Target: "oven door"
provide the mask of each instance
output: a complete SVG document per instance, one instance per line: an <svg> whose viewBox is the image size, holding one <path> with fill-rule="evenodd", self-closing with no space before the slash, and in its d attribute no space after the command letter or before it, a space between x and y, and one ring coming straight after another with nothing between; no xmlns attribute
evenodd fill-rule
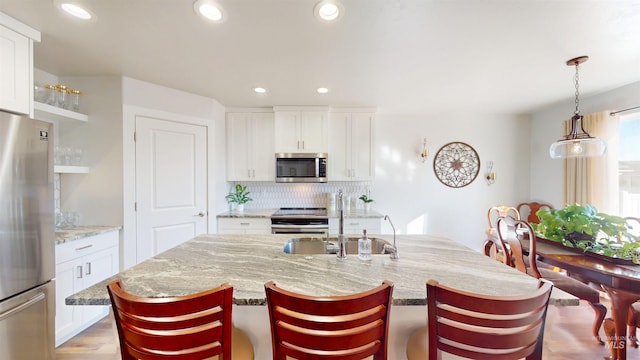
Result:
<svg viewBox="0 0 640 360"><path fill-rule="evenodd" d="M287 217L287 218L272 217L272 234L328 234L328 218L323 218Z"/></svg>

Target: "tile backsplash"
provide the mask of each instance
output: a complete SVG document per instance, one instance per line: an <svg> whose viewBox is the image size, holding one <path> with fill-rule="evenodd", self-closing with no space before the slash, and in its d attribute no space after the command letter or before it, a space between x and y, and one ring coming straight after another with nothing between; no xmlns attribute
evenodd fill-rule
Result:
<svg viewBox="0 0 640 360"><path fill-rule="evenodd" d="M247 189L250 193L249 195L253 200L246 204L244 209L274 209L282 207L330 207L329 194L337 194L340 189L342 189L344 196L357 199L363 194L368 194L375 199L375 192L372 188L370 182L341 182L319 183L285 183L263 182L241 182ZM230 192L235 186L236 182L229 182L228 187ZM363 207L362 201L354 201L358 209ZM345 198L345 206L347 206L347 199Z"/></svg>

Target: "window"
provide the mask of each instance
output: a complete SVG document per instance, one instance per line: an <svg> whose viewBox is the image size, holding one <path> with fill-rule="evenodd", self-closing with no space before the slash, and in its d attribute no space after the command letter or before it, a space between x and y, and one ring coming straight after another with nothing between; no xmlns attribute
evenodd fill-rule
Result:
<svg viewBox="0 0 640 360"><path fill-rule="evenodd" d="M632 114L620 116L619 141L619 154L618 158L619 164L619 203L620 205L619 214L624 217L630 216L635 217L640 217L640 111Z"/></svg>

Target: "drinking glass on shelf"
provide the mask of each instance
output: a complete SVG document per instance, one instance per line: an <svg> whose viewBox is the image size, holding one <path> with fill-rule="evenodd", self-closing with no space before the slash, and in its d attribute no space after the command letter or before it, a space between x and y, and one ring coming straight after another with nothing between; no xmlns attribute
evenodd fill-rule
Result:
<svg viewBox="0 0 640 360"><path fill-rule="evenodd" d="M48 85L44 85L45 93L43 97L43 101L42 102L47 104L50 105L56 105L57 97L57 91L54 86L50 85L46 84Z"/></svg>
<svg viewBox="0 0 640 360"><path fill-rule="evenodd" d="M71 165L71 151L72 151L70 147L61 147L60 150L61 161L61 165Z"/></svg>
<svg viewBox="0 0 640 360"><path fill-rule="evenodd" d="M80 105L80 96L82 93L80 90L68 89L68 104L67 108L70 110L75 111L79 111Z"/></svg>
<svg viewBox="0 0 640 360"><path fill-rule="evenodd" d="M75 148L74 150L73 148L73 156L71 164L77 166L82 165L83 159L83 154L84 154L83 150L79 148Z"/></svg>
<svg viewBox="0 0 640 360"><path fill-rule="evenodd" d="M54 164L56 165L60 165L62 164L61 151L61 147L58 145L57 144L54 148Z"/></svg>
<svg viewBox="0 0 640 360"><path fill-rule="evenodd" d="M56 88L57 92L56 105L57 106L64 109L67 101L67 94L68 96L67 90L67 86L63 85L57 85Z"/></svg>

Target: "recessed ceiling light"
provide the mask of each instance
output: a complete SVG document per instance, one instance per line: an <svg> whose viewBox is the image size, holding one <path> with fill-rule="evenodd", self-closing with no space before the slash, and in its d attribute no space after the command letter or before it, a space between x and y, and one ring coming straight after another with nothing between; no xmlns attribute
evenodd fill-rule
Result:
<svg viewBox="0 0 640 360"><path fill-rule="evenodd" d="M76 2L68 1L57 1L57 6L61 9L66 13L76 18L84 20L90 20L94 17L92 13L88 10Z"/></svg>
<svg viewBox="0 0 640 360"><path fill-rule="evenodd" d="M196 13L209 20L216 22L221 22L223 19L223 12L221 7L216 3L212 0L198 0L194 2L194 9Z"/></svg>
<svg viewBox="0 0 640 360"><path fill-rule="evenodd" d="M267 92L266 88L262 87L256 87L252 90L257 93L262 94Z"/></svg>
<svg viewBox="0 0 640 360"><path fill-rule="evenodd" d="M335 21L343 14L344 10L343 6L341 2L337 0L322 0L315 5L314 10L314 15L320 20L324 22L331 22Z"/></svg>
<svg viewBox="0 0 640 360"><path fill-rule="evenodd" d="M317 93L321 94L325 94L329 92L329 89L325 87L320 87L316 89Z"/></svg>

